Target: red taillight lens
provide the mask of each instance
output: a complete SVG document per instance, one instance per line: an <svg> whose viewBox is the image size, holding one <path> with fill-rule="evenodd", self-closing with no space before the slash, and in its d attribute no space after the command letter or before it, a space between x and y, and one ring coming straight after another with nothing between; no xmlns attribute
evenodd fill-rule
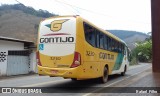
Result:
<svg viewBox="0 0 160 96"><path fill-rule="evenodd" d="M36 52L36 56L37 64L41 66L42 66L40 60L39 56L39 52L40 51Z"/></svg>
<svg viewBox="0 0 160 96"><path fill-rule="evenodd" d="M81 57L80 53L76 52L74 54L74 58L73 62L71 66L71 68L77 67L77 66L81 65Z"/></svg>

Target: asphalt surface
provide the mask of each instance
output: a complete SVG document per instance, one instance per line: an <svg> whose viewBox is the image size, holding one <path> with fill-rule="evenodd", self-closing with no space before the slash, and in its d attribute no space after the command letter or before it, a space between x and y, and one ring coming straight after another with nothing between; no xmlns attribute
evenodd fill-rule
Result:
<svg viewBox="0 0 160 96"><path fill-rule="evenodd" d="M0 87L16 87L20 88L23 87L23 88L27 87L34 88L32 87L41 88L46 91L43 92L51 92L49 93L45 93L23 94L17 93L7 94L9 93L3 94L1 92L0 96L10 96L8 95L15 96L59 96L92 96L96 95L101 96L160 96L156 94L140 94L128 93L125 91L127 93L120 93L122 94L112 92L107 93L104 91L102 90L108 90L104 88L108 88L111 87L114 91L114 87L118 87L116 88L123 87L160 87L160 85L158 85L158 86L154 83L155 82L146 76L152 77L151 64L144 63L135 66L131 66L129 70L127 72L125 76L117 75L119 74L110 76L109 77L108 83L102 84L96 79L86 80L77 81L73 81L69 79L65 79L58 77L53 77L51 78L47 76L39 76L35 74L33 75L21 76L17 76L9 77L2 79L0 79ZM141 82L142 83L137 83L137 81ZM143 82L144 78L146 78L145 81L144 80Z"/></svg>

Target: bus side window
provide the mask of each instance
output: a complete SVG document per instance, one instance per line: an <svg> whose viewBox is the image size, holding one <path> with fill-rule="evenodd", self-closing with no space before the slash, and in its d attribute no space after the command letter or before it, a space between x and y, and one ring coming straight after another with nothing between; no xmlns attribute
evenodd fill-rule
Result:
<svg viewBox="0 0 160 96"><path fill-rule="evenodd" d="M122 43L122 54L124 54L124 45Z"/></svg>
<svg viewBox="0 0 160 96"><path fill-rule="evenodd" d="M124 54L126 55L127 48L125 46L124 49Z"/></svg>
<svg viewBox="0 0 160 96"><path fill-rule="evenodd" d="M91 45L95 47L95 32L93 30L91 33L91 40L90 38L91 42Z"/></svg>
<svg viewBox="0 0 160 96"><path fill-rule="evenodd" d="M115 42L112 38L112 44L111 42L112 48L111 50L114 51L115 47Z"/></svg>
<svg viewBox="0 0 160 96"><path fill-rule="evenodd" d="M100 48L104 49L104 34L100 33L100 37L99 35L100 39Z"/></svg>
<svg viewBox="0 0 160 96"><path fill-rule="evenodd" d="M108 37L108 50L110 50L111 52L112 44L111 46L112 42L112 41L110 37Z"/></svg>
<svg viewBox="0 0 160 96"><path fill-rule="evenodd" d="M86 41L91 45L95 47L95 35L94 28L93 28L90 26L86 24L84 24L85 36Z"/></svg>
<svg viewBox="0 0 160 96"><path fill-rule="evenodd" d="M107 50L108 50L108 36L105 36L104 41L104 49Z"/></svg>
<svg viewBox="0 0 160 96"><path fill-rule="evenodd" d="M114 40L113 47L115 49L112 49L114 52L121 53L120 43Z"/></svg>
<svg viewBox="0 0 160 96"><path fill-rule="evenodd" d="M119 42L117 42L117 52L120 53L121 53L121 43Z"/></svg>
<svg viewBox="0 0 160 96"><path fill-rule="evenodd" d="M120 48L122 55L123 53L123 49L122 48L123 44L120 43Z"/></svg>
<svg viewBox="0 0 160 96"><path fill-rule="evenodd" d="M96 30L96 47L99 48L100 46L99 33L100 32Z"/></svg>
<svg viewBox="0 0 160 96"><path fill-rule="evenodd" d="M119 52L119 48L118 50L119 46L119 42L115 41L115 45L113 46L115 46L114 50L116 51L114 52Z"/></svg>
<svg viewBox="0 0 160 96"><path fill-rule="evenodd" d="M122 50L121 48L122 51L122 54L124 54L124 44L122 44L121 46Z"/></svg>

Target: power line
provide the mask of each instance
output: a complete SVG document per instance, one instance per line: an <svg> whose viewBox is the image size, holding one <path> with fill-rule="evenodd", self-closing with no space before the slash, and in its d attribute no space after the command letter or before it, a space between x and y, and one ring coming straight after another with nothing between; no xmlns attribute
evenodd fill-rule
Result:
<svg viewBox="0 0 160 96"><path fill-rule="evenodd" d="M17 2L21 4L18 0L14 0Z"/></svg>
<svg viewBox="0 0 160 96"><path fill-rule="evenodd" d="M77 10L77 9L80 9L92 13L92 14L101 15L101 16L106 16L110 18L114 18L115 19L115 17L98 12L95 12L96 11L88 10L89 9L81 8L81 7L78 7L74 5L69 4L63 1L63 2L58 0L53 0L61 4L70 6L70 7L76 11L76 12L72 11L74 14L79 15L79 14L76 13L80 13L79 10ZM143 23L143 24L151 24L151 23L146 23L146 22L139 22L139 21L138 22L137 21L136 22L134 21L134 23L141 23L142 24ZM25 5L20 2L18 0L14 0L20 4ZM121 18L118 19L117 16L116 19L121 20ZM129 19L127 21L130 21ZM123 22L124 22L124 19ZM76 8L78 8L76 9ZM67 8L67 7L66 7Z"/></svg>
<svg viewBox="0 0 160 96"><path fill-rule="evenodd" d="M16 2L22 5L25 5L17 0L15 0Z"/></svg>
<svg viewBox="0 0 160 96"><path fill-rule="evenodd" d="M93 14L97 13L95 14L101 14L102 15L111 17L111 16L97 12L90 10L79 7L78 7L74 5L69 4L64 2L58 1L60 0L54 0L60 3L62 3L66 5L68 5L72 7L74 10L74 6L75 7L79 9L87 11L91 13L95 13ZM75 10L77 11L76 8Z"/></svg>
<svg viewBox="0 0 160 96"><path fill-rule="evenodd" d="M60 2L62 1L54 0L55 1L61 4L67 5L67 4ZM76 10L76 9L72 7L72 9L73 9L78 12L78 10ZM72 12L76 15L78 14L73 11ZM69 6L71 6L70 4ZM67 7L66 6L66 8L67 8Z"/></svg>
<svg viewBox="0 0 160 96"><path fill-rule="evenodd" d="M74 8L76 8L89 12L93 14L105 16L112 18L116 18L115 17L101 13L90 10L79 7L78 7L74 5L68 4L68 3L57 0L54 1L67 5L71 7L75 10L80 13L79 11ZM150 24L152 23L140 22L134 22L136 23L140 23L143 24L141 23L146 24ZM116 19L118 19L117 17ZM121 19L120 17L119 19ZM128 18L128 20L129 20L129 19Z"/></svg>

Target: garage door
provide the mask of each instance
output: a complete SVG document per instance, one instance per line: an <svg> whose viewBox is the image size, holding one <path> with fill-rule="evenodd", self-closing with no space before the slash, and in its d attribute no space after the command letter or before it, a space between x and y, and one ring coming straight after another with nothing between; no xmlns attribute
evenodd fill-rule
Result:
<svg viewBox="0 0 160 96"><path fill-rule="evenodd" d="M23 51L8 51L7 62L7 76L16 75L24 74L28 74L29 72L29 52L25 50L21 50Z"/></svg>

